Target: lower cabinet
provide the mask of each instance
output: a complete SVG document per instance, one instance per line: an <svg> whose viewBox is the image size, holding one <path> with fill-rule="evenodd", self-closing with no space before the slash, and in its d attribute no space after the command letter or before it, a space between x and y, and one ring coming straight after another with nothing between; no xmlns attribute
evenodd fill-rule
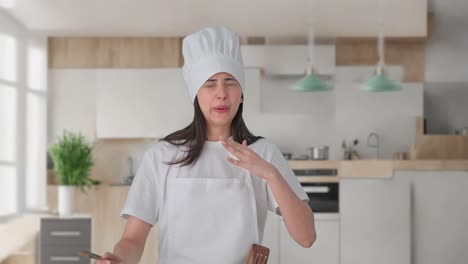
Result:
<svg viewBox="0 0 468 264"><path fill-rule="evenodd" d="M399 178L395 177L391 179L340 179L340 218L341 264L376 264L391 264L396 263L405 264L411 263L411 229L410 182L408 178Z"/></svg>
<svg viewBox="0 0 468 264"><path fill-rule="evenodd" d="M85 217L81 218L42 218L41 221L40 244L40 264L63 264L67 263L90 264L90 258L80 256L79 253L82 250L90 251L91 247L91 218Z"/></svg>
<svg viewBox="0 0 468 264"><path fill-rule="evenodd" d="M269 213L265 230L263 245L270 248L270 253L269 264L313 264L317 263L324 264L338 264L340 257L340 251L339 247L340 243L340 233L339 214L315 214L315 223L317 239L311 248L304 248L294 241L289 234L282 218L271 213Z"/></svg>
<svg viewBox="0 0 468 264"><path fill-rule="evenodd" d="M289 234L283 220L280 220L280 263L283 264L291 263L300 264L313 264L317 263L324 264L339 264L339 218L338 214L324 214L322 219L322 214L315 213L315 226L317 235L317 239L311 248L305 248L301 246L295 241L292 238Z"/></svg>
<svg viewBox="0 0 468 264"><path fill-rule="evenodd" d="M266 221L263 238L262 245L270 249L270 253L268 261L268 264L279 264L279 250L280 252L279 243L279 236L280 230L279 226L280 222L280 217L272 212L268 211L268 215Z"/></svg>

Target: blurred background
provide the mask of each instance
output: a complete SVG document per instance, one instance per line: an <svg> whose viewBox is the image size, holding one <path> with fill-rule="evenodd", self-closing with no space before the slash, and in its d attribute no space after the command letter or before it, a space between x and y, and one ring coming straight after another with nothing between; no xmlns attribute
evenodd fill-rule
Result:
<svg viewBox="0 0 468 264"><path fill-rule="evenodd" d="M277 144L311 199L310 205L315 214L318 241L310 248L301 248L289 237L282 218L272 213L268 216L263 243L271 249L269 263L418 263L467 263L468 232L463 229L468 221L468 81L468 2L463 0L360 0L236 1L100 0L65 1L0 0L0 264L65 263L90 263L76 253L82 248L99 253L110 251L121 236L125 222L119 215L144 151L164 136L189 124L194 114L182 76L182 38L204 26L225 25L239 33L246 76L244 118L249 130ZM71 200L60 194L61 184L51 153L52 146L59 143L64 131L80 134L93 151L89 177L100 182L85 192L75 191ZM148 239L141 263L157 263L157 224ZM58 204L67 202L68 213Z"/></svg>

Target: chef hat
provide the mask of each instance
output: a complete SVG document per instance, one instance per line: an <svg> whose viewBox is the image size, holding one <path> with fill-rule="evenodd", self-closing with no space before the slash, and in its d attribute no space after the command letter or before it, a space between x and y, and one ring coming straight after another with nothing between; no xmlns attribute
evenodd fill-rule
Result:
<svg viewBox="0 0 468 264"><path fill-rule="evenodd" d="M182 49L184 60L184 64L182 70L183 76L187 86L191 101L194 102L197 93L200 87L212 76L220 72L225 72L231 74L239 83L243 92L245 85L244 69L239 42L239 35L227 28L223 27L208 27L200 30L187 36L183 39L183 45Z"/></svg>

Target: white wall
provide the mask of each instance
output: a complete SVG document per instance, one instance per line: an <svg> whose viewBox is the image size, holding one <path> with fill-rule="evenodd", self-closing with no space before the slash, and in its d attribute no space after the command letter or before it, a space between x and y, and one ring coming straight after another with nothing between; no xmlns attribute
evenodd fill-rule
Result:
<svg viewBox="0 0 468 264"><path fill-rule="evenodd" d="M427 119L427 129L426 133L431 134L453 134L457 131L460 132L463 128L468 127L468 106L467 102L468 94L468 82L431 82L425 84L424 91L424 115Z"/></svg>
<svg viewBox="0 0 468 264"><path fill-rule="evenodd" d="M431 7L435 14L435 30L426 47L426 75L425 77L427 82L468 82L468 76L467 72L468 66L468 2L465 0L433 0Z"/></svg>
<svg viewBox="0 0 468 264"><path fill-rule="evenodd" d="M468 2L464 0L433 0L431 3L431 8L435 14L435 25L434 32L426 47L426 75L424 115L427 120L427 133L432 134L453 134L455 130L459 130L464 127L468 127L468 105L466 101L468 94L468 18Z"/></svg>

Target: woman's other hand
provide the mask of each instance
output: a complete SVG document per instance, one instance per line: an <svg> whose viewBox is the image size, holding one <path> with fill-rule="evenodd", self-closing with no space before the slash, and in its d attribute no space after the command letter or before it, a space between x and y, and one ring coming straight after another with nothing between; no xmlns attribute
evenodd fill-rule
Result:
<svg viewBox="0 0 468 264"><path fill-rule="evenodd" d="M97 260L93 263L98 264L125 264L125 262L118 256L109 252L107 252L101 257L104 259L100 260Z"/></svg>

